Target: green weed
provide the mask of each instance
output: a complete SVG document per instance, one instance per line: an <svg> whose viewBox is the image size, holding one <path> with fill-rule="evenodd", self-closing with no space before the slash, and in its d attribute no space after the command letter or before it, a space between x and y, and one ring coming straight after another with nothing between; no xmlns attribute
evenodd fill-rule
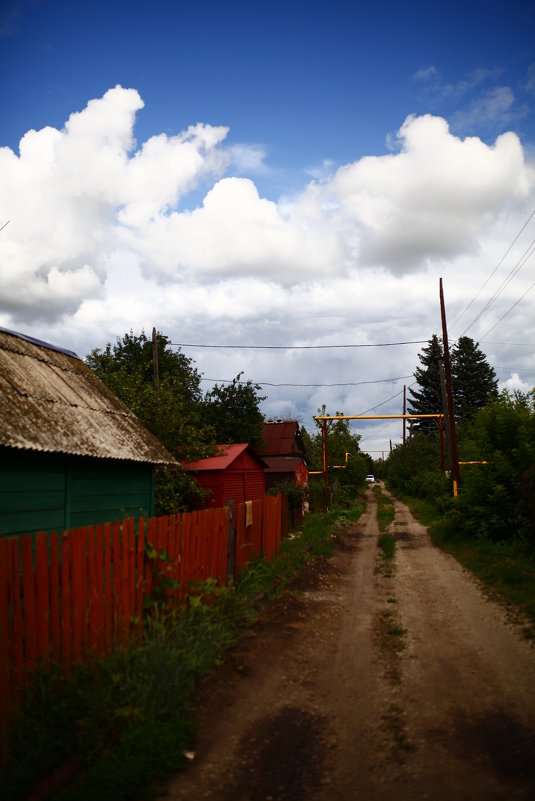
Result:
<svg viewBox="0 0 535 801"><path fill-rule="evenodd" d="M374 493L378 504L377 517L380 531L384 531L388 526L394 520L395 514L393 503L388 497L384 495L380 486L376 485L374 488Z"/></svg>
<svg viewBox="0 0 535 801"><path fill-rule="evenodd" d="M109 657L75 669L69 678L58 666L41 667L33 677L32 689L11 728L9 761L0 774L3 801L20 801L28 796L36 783L68 759L75 758L80 768L74 782L53 796L56 801L121 801L134 797L139 800L152 793L154 779L164 780L182 767L185 761L184 753L194 747L194 730L188 708L188 700L197 682L212 667L220 663L225 651L257 619L262 604L277 596L310 558L332 555L334 531L347 527L363 513L364 505L342 510L335 508L324 514L307 515L301 534L284 541L278 556L268 563L262 558L254 560L233 585L220 589L211 579L195 587L189 604L171 609L158 597L146 612L143 640Z"/></svg>
<svg viewBox="0 0 535 801"><path fill-rule="evenodd" d="M389 534L381 534L378 540L378 545L382 550L383 554L383 558L389 560L393 558L394 556L396 544L393 536Z"/></svg>

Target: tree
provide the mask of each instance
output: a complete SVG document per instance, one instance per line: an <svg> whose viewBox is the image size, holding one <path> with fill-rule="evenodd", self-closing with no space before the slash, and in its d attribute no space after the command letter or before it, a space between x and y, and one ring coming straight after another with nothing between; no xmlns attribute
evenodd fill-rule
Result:
<svg viewBox="0 0 535 801"><path fill-rule="evenodd" d="M143 330L138 336L131 332L118 339L115 345L107 344L104 350L94 349L86 358L86 362L103 382L138 416L141 421L176 458L187 460L193 460L213 452L214 433L202 420L203 401L200 385L201 377L193 365L193 361L180 352L171 351L168 337L158 332L156 336L158 359L159 385L157 391L153 382L153 346Z"/></svg>
<svg viewBox="0 0 535 801"><path fill-rule="evenodd" d="M361 453L359 449L360 435L352 432L349 420L335 420L327 422L327 452L329 468L329 483L334 498L337 503L344 504L354 498L358 487L364 486L367 473L371 472L372 461L370 457ZM309 469L313 471L323 471L322 421L315 421L316 432L312 435L301 426L301 433L306 450ZM311 485L311 502L321 508L319 499L314 500L317 491L324 486L321 481ZM318 411L318 416L330 416L324 403ZM337 411L334 416L343 416L343 412Z"/></svg>
<svg viewBox="0 0 535 801"><path fill-rule="evenodd" d="M462 489L456 509L458 516L457 529L469 536L483 536L494 540L521 539L532 551L535 546L535 389L526 395L517 392L512 395L505 390L495 399L489 400L483 408L476 413L466 432L471 458L486 460L486 464L469 466L463 471Z"/></svg>
<svg viewBox="0 0 535 801"><path fill-rule="evenodd" d="M452 379L455 414L456 420L461 423L466 423L473 419L476 412L484 407L487 401L498 397L498 384L494 369L489 365L484 354L479 348L479 344L470 338L463 335L452 349L451 360Z"/></svg>
<svg viewBox="0 0 535 801"><path fill-rule="evenodd" d="M225 444L240 442L246 442L258 448L262 448L264 418L258 406L266 397L259 395L260 386L249 381L241 382L242 373L239 373L228 386L216 384L210 391L205 394L203 412L205 423L213 429L218 443Z"/></svg>
<svg viewBox="0 0 535 801"><path fill-rule="evenodd" d="M422 366L415 369L414 376L418 389L409 388L409 401L408 410L410 414L433 414L440 413L443 408L439 363L443 358L443 351L442 344L437 336L433 335L427 346L423 348L418 357ZM436 420L416 420L413 425L414 429L426 432L435 432L437 424Z"/></svg>
<svg viewBox="0 0 535 801"><path fill-rule="evenodd" d="M103 382L132 410L140 420L178 460L194 460L215 453L215 433L203 419L203 401L200 385L201 378L190 359L180 352L172 351L167 337L158 332L156 336L159 380L157 389L153 380L153 345L143 330L139 336L130 331L112 345L108 343L104 349L94 349L86 358L86 362ZM168 514L203 507L205 494L193 479L181 469L162 467L155 471L155 510L157 514Z"/></svg>
<svg viewBox="0 0 535 801"><path fill-rule="evenodd" d="M455 418L458 423L465 423L471 420L476 412L483 407L488 400L497 398L497 381L494 370L488 363L478 344L468 337L461 337L452 349L451 356L452 387ZM434 414L443 410L443 403L439 363L444 358L441 340L434 334L427 346L423 348L418 357L422 366L415 369L414 376L418 388L409 388L409 414ZM429 433L436 430L436 422L423 420L414 422L413 429Z"/></svg>
<svg viewBox="0 0 535 801"><path fill-rule="evenodd" d="M346 453L356 456L359 451L359 442L362 435L352 433L349 420L335 420L327 422L327 445L328 461L330 465L344 465L346 461ZM312 437L303 426L301 432L306 450L309 467L313 470L322 470L322 421L315 421L316 433ZM324 403L317 412L318 416L330 416ZM337 411L334 416L343 416L343 412Z"/></svg>

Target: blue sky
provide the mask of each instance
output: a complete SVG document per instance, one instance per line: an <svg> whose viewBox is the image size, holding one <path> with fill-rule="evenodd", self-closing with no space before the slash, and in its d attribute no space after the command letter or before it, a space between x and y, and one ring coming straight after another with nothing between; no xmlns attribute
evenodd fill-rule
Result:
<svg viewBox="0 0 535 801"><path fill-rule="evenodd" d="M0 225L10 222L0 234L0 324L74 348L82 355L131 329L156 325L175 342L217 344L330 344L428 340L438 329L438 277L443 276L452 321L473 301L453 336L459 336L497 291L496 300L467 333L479 341L495 325L485 350L503 385L528 390L535 382L533 299L533 257L500 289L535 236L533 219L514 241L534 208L535 82L534 10L521 2L421 3L208 3L200 4L6 1L0 7ZM229 379L243 369L247 378L266 383L334 384L382 381L353 387L266 388L265 414L297 417L308 427L319 404L356 415L381 402L381 411L399 412L400 377L414 372L418 345L385 349L288 352L189 350L206 378ZM378 430L373 445L399 440L399 430ZM371 449L373 424L365 428ZM513 243L503 263L489 276Z"/></svg>

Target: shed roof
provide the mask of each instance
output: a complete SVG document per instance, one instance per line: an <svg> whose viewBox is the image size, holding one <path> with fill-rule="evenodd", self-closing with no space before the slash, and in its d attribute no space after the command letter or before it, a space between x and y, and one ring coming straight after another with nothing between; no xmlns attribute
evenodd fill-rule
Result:
<svg viewBox="0 0 535 801"><path fill-rule="evenodd" d="M252 449L248 443L233 443L235 444L221 445L217 446L218 451L216 455L191 462L181 462L182 467L186 470L208 471L209 470L225 470L245 451L249 449L250 454L256 459L262 468L266 466L264 460Z"/></svg>
<svg viewBox="0 0 535 801"><path fill-rule="evenodd" d="M144 428L136 416L108 389L76 354L6 329L0 329L0 445L26 450L116 459L157 464L177 464L175 460L152 434Z"/></svg>
<svg viewBox="0 0 535 801"><path fill-rule="evenodd" d="M267 465L266 473L295 473L299 466L299 465L304 464L304 460L300 457L263 457Z"/></svg>
<svg viewBox="0 0 535 801"><path fill-rule="evenodd" d="M298 455L305 455L305 449L298 423L297 421L269 421L264 424L263 431L263 436L265 447L262 451L263 454L271 456Z"/></svg>

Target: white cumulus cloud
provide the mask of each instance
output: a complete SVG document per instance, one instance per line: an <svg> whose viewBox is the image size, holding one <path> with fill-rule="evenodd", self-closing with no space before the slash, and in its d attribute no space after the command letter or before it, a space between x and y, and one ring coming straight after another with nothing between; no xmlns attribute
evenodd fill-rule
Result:
<svg viewBox="0 0 535 801"><path fill-rule="evenodd" d="M461 139L451 134L445 119L426 115L421 117L408 117L399 132L399 153L378 157L366 157L340 168L326 189L340 200L342 215L352 222L361 264L381 265L395 272L416 271L433 259L451 258L475 249L488 221L509 204L526 199L532 184L519 139L513 132L498 137L494 146L489 146L476 137Z"/></svg>
<svg viewBox="0 0 535 801"><path fill-rule="evenodd" d="M109 255L117 246L122 228L134 226L136 230L177 203L179 198L192 187L200 176L211 171L221 174L230 159L217 148L228 132L226 128L197 124L175 137L155 136L135 151L134 126L136 112L144 106L137 91L116 86L99 99L91 100L83 110L72 114L61 131L51 128L28 132L21 140L18 155L6 147L0 148L0 220L10 220L0 239L3 308L17 320L29 320L69 313L87 298L101 293Z"/></svg>
<svg viewBox="0 0 535 801"><path fill-rule="evenodd" d="M263 145L227 145L228 128L198 122L172 135L159 132L139 144L135 139L135 120L144 103L136 90L117 86L71 115L61 130L50 127L25 133L17 153L0 147L0 224L11 221L0 233L0 323L75 349L83 355L130 330L158 328L175 342L265 344L323 344L425 341L440 331L438 276L444 277L450 324L476 295L505 252L509 257L452 334L458 337L506 276L534 232L529 226L517 243L515 237L534 206L535 173L515 132L505 133L492 142L454 135L445 119L430 115L407 117L386 155L364 157L339 167L329 160L307 174L307 184L286 198L265 198L248 174L269 170ZM267 414L313 414L324 401L330 410L358 414L387 401L400 413L401 395L417 362L418 344L394 348L333 351L188 351L206 377L229 380L242 370L254 381L337 385L333 387L269 388ZM533 360L517 361L511 348L502 361L499 340L488 352L490 364L508 364L500 376L506 387L525 388L513 370L516 364L528 381ZM507 317L506 341L530 341L534 334L527 295ZM513 305L533 280L529 263L497 299L492 311L499 316ZM488 314L467 332L475 338L489 327Z"/></svg>

